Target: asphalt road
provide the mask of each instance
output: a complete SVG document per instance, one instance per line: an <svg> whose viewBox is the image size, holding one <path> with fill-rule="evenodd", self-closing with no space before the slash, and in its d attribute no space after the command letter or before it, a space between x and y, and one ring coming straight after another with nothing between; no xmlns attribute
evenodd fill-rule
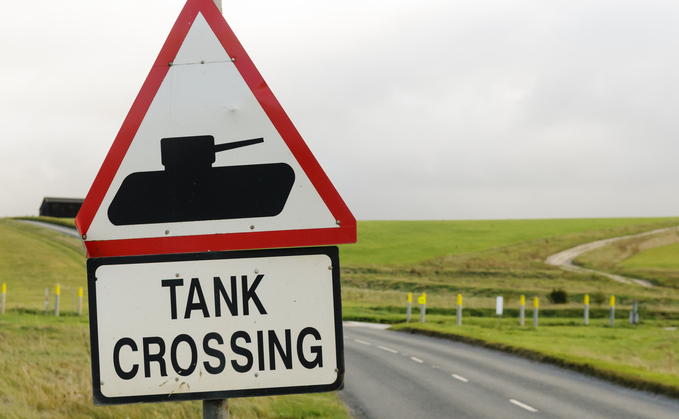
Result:
<svg viewBox="0 0 679 419"><path fill-rule="evenodd" d="M530 361L506 354L460 343L390 331L348 321L344 326L346 367L345 388L339 393L355 419L408 418L653 418L679 418L679 401L643 392L635 391L555 367Z"/></svg>
<svg viewBox="0 0 679 419"><path fill-rule="evenodd" d="M81 238L78 232L76 229L62 226L45 222L29 220L19 220L18 221L38 226L51 229L76 238Z"/></svg>

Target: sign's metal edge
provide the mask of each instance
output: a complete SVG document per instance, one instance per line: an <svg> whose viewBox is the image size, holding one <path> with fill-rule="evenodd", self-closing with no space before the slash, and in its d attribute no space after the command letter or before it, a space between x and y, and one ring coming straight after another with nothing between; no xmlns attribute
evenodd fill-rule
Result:
<svg viewBox="0 0 679 419"><path fill-rule="evenodd" d="M87 263L90 334L93 397L95 405L112 405L138 403L201 400L280 395L337 391L343 387L345 371L340 278L339 250L337 246L299 248L227 251L152 255L88 258ZM337 369L337 379L331 383L318 385L264 388L186 393L114 397L106 397L101 390L101 380L99 360L97 310L96 297L96 270L100 267L106 265L218 260L269 257L304 256L305 255L326 255L331 259L332 265L333 296Z"/></svg>

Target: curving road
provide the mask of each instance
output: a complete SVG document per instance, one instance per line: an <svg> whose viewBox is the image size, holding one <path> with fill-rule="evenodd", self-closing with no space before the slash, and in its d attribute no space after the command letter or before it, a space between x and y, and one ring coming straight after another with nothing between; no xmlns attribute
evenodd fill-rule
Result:
<svg viewBox="0 0 679 419"><path fill-rule="evenodd" d="M81 238L79 233L76 229L62 226L50 223L38 221L17 219L16 221L34 225L41 227L48 228L79 239Z"/></svg>
<svg viewBox="0 0 679 419"><path fill-rule="evenodd" d="M679 401L628 389L555 367L530 361L510 355L461 343L389 331L374 325L345 322L345 351L346 367L345 388L339 393L355 419L437 418L634 418L675 419L679 417Z"/></svg>

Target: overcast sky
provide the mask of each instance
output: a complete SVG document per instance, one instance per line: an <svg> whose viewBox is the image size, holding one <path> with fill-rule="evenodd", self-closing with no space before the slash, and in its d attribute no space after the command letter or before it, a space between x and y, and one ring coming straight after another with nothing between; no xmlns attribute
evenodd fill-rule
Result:
<svg viewBox="0 0 679 419"><path fill-rule="evenodd" d="M357 219L460 219L679 216L679 1L555 1L347 0L341 1L223 0L224 16L272 90ZM36 0L0 2L0 216L37 215L43 196L84 197L185 1L181 0Z"/></svg>

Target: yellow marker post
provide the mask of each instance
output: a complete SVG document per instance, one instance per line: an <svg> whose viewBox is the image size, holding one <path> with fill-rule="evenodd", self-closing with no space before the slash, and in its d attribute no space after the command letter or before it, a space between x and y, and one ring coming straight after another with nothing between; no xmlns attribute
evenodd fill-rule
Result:
<svg viewBox="0 0 679 419"><path fill-rule="evenodd" d="M533 317L533 326L536 327L538 326L538 317L539 301L538 297L535 297L534 299L533 306L534 304Z"/></svg>
<svg viewBox="0 0 679 419"><path fill-rule="evenodd" d="M83 292L83 288L81 287L79 287L78 294L78 314L79 316L82 315L82 308Z"/></svg>
<svg viewBox="0 0 679 419"><path fill-rule="evenodd" d="M612 327L614 326L615 306L615 297L612 295L611 294L610 301L610 326Z"/></svg>
<svg viewBox="0 0 679 419"><path fill-rule="evenodd" d="M3 283L2 286L2 292L0 298L0 312L1 314L5 314L6 293L7 288L6 283Z"/></svg>
<svg viewBox="0 0 679 419"><path fill-rule="evenodd" d="M589 295L587 294L585 294L584 299L584 324L587 325L588 325L589 321Z"/></svg>
<svg viewBox="0 0 679 419"><path fill-rule="evenodd" d="M55 316L59 316L59 310L60 290L60 285L58 284L56 285L55 294Z"/></svg>
<svg viewBox="0 0 679 419"><path fill-rule="evenodd" d="M461 326L462 314L462 295L458 293L457 298L457 307L456 320L457 326Z"/></svg>
<svg viewBox="0 0 679 419"><path fill-rule="evenodd" d="M520 326L524 326L525 318L525 297L526 296L522 295L520 297Z"/></svg>
<svg viewBox="0 0 679 419"><path fill-rule="evenodd" d="M418 302L420 305L421 316L420 321L421 323L425 323L426 302L426 293L423 292L421 296L418 298Z"/></svg>

